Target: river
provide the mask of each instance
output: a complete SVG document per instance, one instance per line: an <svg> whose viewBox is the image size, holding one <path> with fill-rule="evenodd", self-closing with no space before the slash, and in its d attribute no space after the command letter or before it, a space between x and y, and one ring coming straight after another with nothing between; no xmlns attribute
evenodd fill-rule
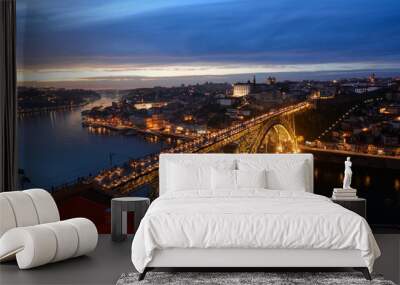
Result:
<svg viewBox="0 0 400 285"><path fill-rule="evenodd" d="M106 167L110 167L110 152L113 165L122 163L132 158L136 158L159 151L161 147L161 142L154 142L150 143L142 136L126 136L103 129L96 130L82 127L81 122L81 111L100 105L111 105L112 99L105 97L81 108L70 110L20 116L18 120L19 164L19 168L24 170L25 175L31 183L25 183L24 187L41 187L49 189L53 186L74 181L78 177L96 173Z"/></svg>

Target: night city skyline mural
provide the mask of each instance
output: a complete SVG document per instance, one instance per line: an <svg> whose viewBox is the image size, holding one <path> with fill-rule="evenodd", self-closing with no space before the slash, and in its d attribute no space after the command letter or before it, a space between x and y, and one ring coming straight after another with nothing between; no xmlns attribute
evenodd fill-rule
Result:
<svg viewBox="0 0 400 285"><path fill-rule="evenodd" d="M400 25L400 3L394 0L374 1L298 1L292 0L276 1L200 0L183 1L77 0L58 1L42 0L17 0L17 43L19 134L19 174L21 187L40 187L52 192L64 217L83 216L91 218L102 232L109 230L109 201L112 197L124 195L156 197L158 189L158 153L163 152L238 152L261 153L312 152L315 160L315 193L330 196L333 188L339 186L343 178L343 161L348 156L352 156L355 187L368 202L368 219L371 224L399 225L400 197Z"/></svg>

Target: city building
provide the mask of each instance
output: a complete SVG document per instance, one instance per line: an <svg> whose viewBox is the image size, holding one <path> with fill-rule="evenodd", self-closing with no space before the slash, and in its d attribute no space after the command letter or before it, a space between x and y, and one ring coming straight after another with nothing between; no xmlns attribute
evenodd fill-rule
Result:
<svg viewBox="0 0 400 285"><path fill-rule="evenodd" d="M276 78L274 77L268 77L266 81L266 83L258 83L257 84L256 79L254 75L252 82L250 80L245 83L241 83L239 82L234 84L233 87L233 93L232 97L242 97L250 95L259 94L261 93L270 94L267 92L276 91L276 88L272 86L276 83Z"/></svg>
<svg viewBox="0 0 400 285"><path fill-rule="evenodd" d="M242 97L246 96L250 94L252 89L252 85L249 81L248 83L235 83L233 86L233 93L232 97Z"/></svg>
<svg viewBox="0 0 400 285"><path fill-rule="evenodd" d="M134 106L137 110L141 110L143 109L147 110L153 108L161 108L168 105L168 103L166 102L142 102L134 104Z"/></svg>
<svg viewBox="0 0 400 285"><path fill-rule="evenodd" d="M275 77L273 77L269 76L267 79L267 83L268 85L272 85L276 83L276 81L277 81Z"/></svg>
<svg viewBox="0 0 400 285"><path fill-rule="evenodd" d="M358 94L364 94L369 92L373 92L379 90L380 88L381 87L368 86L370 87L366 86L360 86L355 88L354 87L354 92Z"/></svg>
<svg viewBox="0 0 400 285"><path fill-rule="evenodd" d="M218 104L222 106L231 106L233 102L233 100L229 98L221 98L217 100Z"/></svg>
<svg viewBox="0 0 400 285"><path fill-rule="evenodd" d="M129 116L129 119L135 126L140 127L145 127L146 125L146 119L147 115L143 114L134 114Z"/></svg>
<svg viewBox="0 0 400 285"><path fill-rule="evenodd" d="M154 114L150 117L145 119L146 129L156 131L158 131L164 128L165 128L168 123L161 114Z"/></svg>

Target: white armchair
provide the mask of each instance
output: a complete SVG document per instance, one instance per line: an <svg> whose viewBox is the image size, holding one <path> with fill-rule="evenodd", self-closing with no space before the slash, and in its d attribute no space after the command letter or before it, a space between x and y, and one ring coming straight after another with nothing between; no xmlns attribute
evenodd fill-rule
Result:
<svg viewBox="0 0 400 285"><path fill-rule="evenodd" d="M46 191L42 189L29 189L31 190L7 192L0 193L0 262L16 259L20 269L26 269L86 254L95 249L98 239L98 235L96 227L90 220L83 218L77 218L61 221L57 207L51 195Z"/></svg>

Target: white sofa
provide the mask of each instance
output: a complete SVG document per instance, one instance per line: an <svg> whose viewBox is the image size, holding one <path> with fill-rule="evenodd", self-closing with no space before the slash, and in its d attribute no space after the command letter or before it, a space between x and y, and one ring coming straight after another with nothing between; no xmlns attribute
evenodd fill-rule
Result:
<svg viewBox="0 0 400 285"><path fill-rule="evenodd" d="M98 236L97 230L95 226L90 220L83 218L77 218L61 221L57 207L51 195L46 191L42 189L29 189L31 190L6 192L0 193L0 262L16 259L20 269L27 269L62 260L86 254L94 250L97 244Z"/></svg>

